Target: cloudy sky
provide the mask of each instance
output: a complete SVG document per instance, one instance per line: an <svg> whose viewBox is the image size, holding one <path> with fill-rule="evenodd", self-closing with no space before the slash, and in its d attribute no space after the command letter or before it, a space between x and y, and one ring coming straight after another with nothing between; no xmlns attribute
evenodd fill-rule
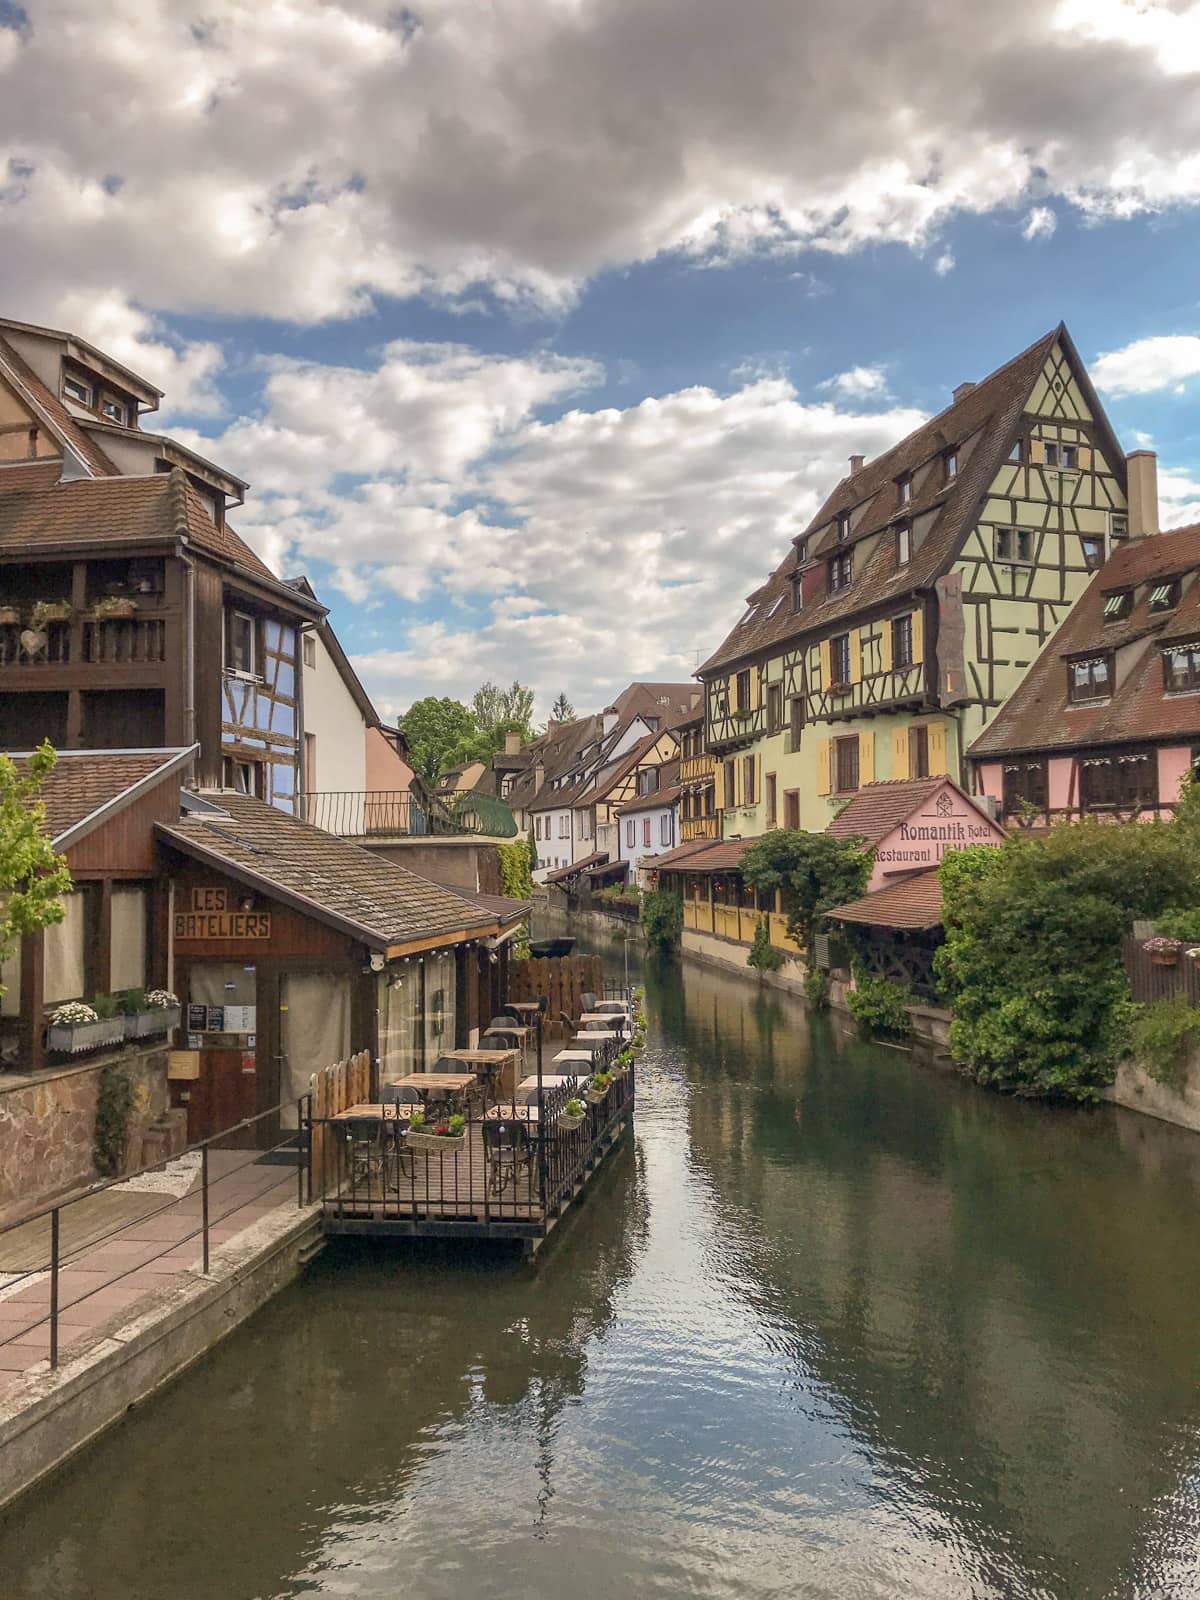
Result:
<svg viewBox="0 0 1200 1600"><path fill-rule="evenodd" d="M1124 445L1159 449L1166 521L1200 515L1200 5L1180 0L739 0L75 0L0 0L0 273L5 314L73 328L113 351L168 391L161 422L253 483L236 523L282 574L308 573L381 707L394 714L422 692L468 693L485 677L533 682L542 716L561 686L581 709L596 707L632 677L688 677L857 451L871 456L1063 317L1098 379Z"/></svg>

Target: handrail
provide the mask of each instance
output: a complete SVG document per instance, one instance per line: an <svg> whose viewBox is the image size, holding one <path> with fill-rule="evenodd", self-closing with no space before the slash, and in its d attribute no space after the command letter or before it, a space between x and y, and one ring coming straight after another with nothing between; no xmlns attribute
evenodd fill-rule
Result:
<svg viewBox="0 0 1200 1600"><path fill-rule="evenodd" d="M308 822L344 838L458 836L514 837L517 829L510 807L493 797L466 792L449 803L439 797L426 798L410 790L322 791L306 793L303 800L303 815Z"/></svg>

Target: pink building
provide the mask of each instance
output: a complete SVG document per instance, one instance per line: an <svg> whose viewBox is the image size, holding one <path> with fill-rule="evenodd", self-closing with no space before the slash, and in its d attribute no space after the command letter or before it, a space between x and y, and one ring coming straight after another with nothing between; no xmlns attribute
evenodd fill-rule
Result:
<svg viewBox="0 0 1200 1600"><path fill-rule="evenodd" d="M1146 820L1171 811L1200 751L1200 524L1131 541L1106 562L995 719L970 749L976 794L990 796L1003 819L1028 825L1087 815Z"/></svg>
<svg viewBox="0 0 1200 1600"><path fill-rule="evenodd" d="M862 837L876 852L868 886L868 894L887 887L898 880L938 866L948 851L976 845L997 846L1004 842L1005 832L949 778L938 777L880 782L864 786L829 825L828 834L841 839Z"/></svg>

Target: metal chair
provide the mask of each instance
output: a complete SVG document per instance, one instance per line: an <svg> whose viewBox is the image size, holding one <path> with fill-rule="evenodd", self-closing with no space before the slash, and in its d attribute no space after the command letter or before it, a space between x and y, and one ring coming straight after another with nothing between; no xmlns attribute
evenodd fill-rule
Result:
<svg viewBox="0 0 1200 1600"><path fill-rule="evenodd" d="M385 1117L383 1125L386 1158L386 1143L390 1142L396 1160L397 1174L397 1188L400 1175L404 1172L404 1163L406 1156L410 1164L410 1173L415 1172L411 1155L406 1146L409 1124L407 1118L395 1117ZM421 1105L419 1092L410 1086L383 1085L380 1090L380 1104L385 1105Z"/></svg>
<svg viewBox="0 0 1200 1600"><path fill-rule="evenodd" d="M597 1012L617 1014L623 1016L627 1015L628 1008L625 1003L619 1000L606 1000L599 1000L594 1008Z"/></svg>
<svg viewBox="0 0 1200 1600"><path fill-rule="evenodd" d="M369 1184L375 1151L379 1146L381 1131L381 1119L377 1117L352 1118L342 1124L347 1145L350 1164L350 1181L353 1189L363 1177Z"/></svg>
<svg viewBox="0 0 1200 1600"><path fill-rule="evenodd" d="M581 1012L586 1013L596 1011L598 1003L598 996L592 992L588 992L581 995Z"/></svg>
<svg viewBox="0 0 1200 1600"><path fill-rule="evenodd" d="M491 1019L487 1025L488 1029L497 1028L516 1027L520 1025L516 1016L510 1013L501 1013Z"/></svg>
<svg viewBox="0 0 1200 1600"><path fill-rule="evenodd" d="M502 1195L511 1182L515 1201L518 1181L522 1173L530 1173L532 1158L532 1148L527 1125L521 1122L507 1122L496 1120L481 1123L481 1130L489 1190L496 1195Z"/></svg>

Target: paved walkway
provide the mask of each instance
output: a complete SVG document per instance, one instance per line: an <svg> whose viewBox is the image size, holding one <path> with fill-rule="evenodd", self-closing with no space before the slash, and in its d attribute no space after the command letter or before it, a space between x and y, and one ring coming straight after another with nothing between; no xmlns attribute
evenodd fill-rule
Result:
<svg viewBox="0 0 1200 1600"><path fill-rule="evenodd" d="M76 1355L131 1318L202 1265L202 1201L198 1178L180 1199L161 1194L162 1209L132 1222L107 1238L65 1256L59 1275L59 1358ZM295 1167L258 1163L252 1150L210 1151L210 1248L214 1250L281 1206L296 1207L297 1179ZM11 1389L26 1375L48 1371L50 1338L49 1311L50 1285L48 1271L0 1281L0 1393ZM72 1203L72 1209L89 1205L86 1196Z"/></svg>

